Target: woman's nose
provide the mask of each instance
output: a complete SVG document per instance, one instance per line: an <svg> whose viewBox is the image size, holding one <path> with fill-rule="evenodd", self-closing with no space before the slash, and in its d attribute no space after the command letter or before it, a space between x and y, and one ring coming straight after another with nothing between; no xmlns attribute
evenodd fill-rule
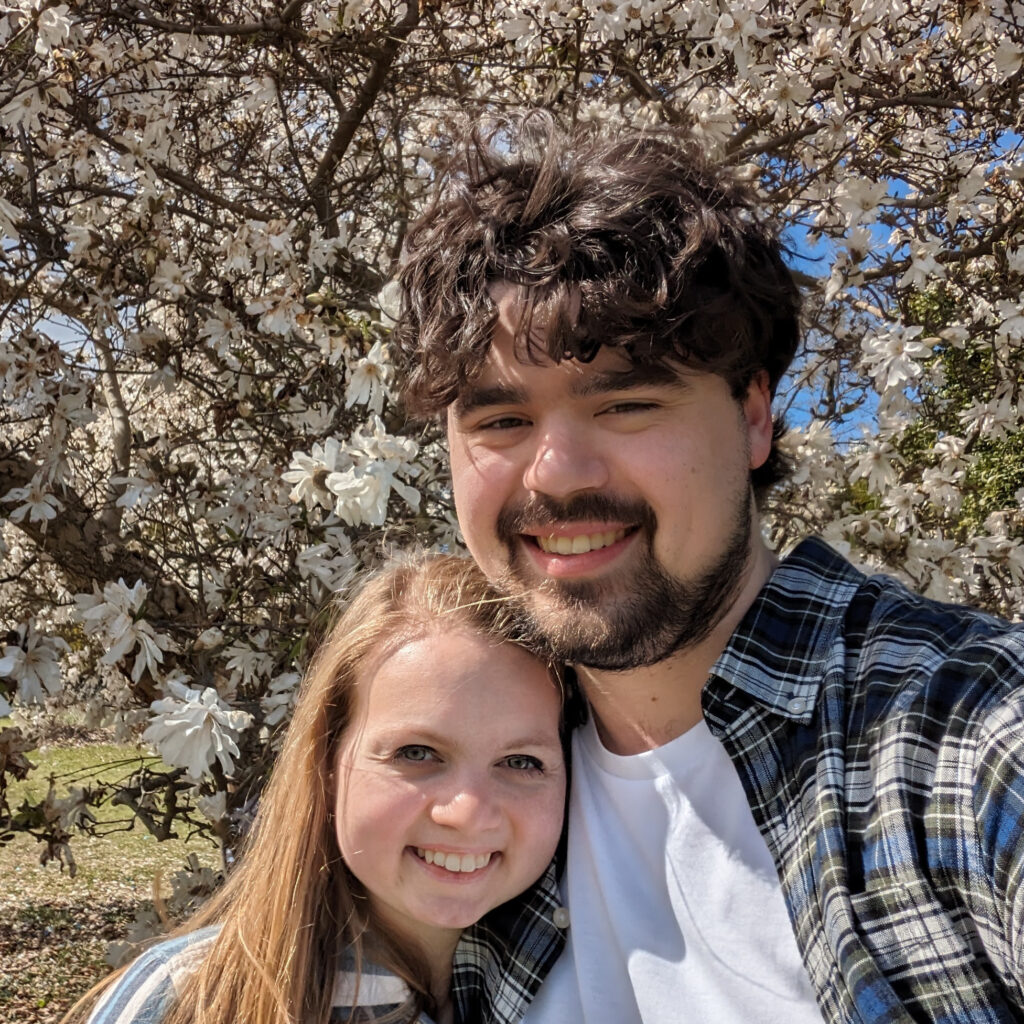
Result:
<svg viewBox="0 0 1024 1024"><path fill-rule="evenodd" d="M431 809L431 818L436 824L465 831L485 831L496 828L500 823L502 815L499 802L490 783L477 777L461 777L449 788L438 795Z"/></svg>

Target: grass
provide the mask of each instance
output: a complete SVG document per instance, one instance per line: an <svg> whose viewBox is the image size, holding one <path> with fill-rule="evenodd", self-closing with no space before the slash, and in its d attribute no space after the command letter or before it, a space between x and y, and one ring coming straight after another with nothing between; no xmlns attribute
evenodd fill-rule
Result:
<svg viewBox="0 0 1024 1024"><path fill-rule="evenodd" d="M118 830L97 838L77 834L71 843L78 869L74 879L53 862L41 867L39 857L42 847L25 834L0 849L0 1021L22 1024L55 1024L81 994L110 971L105 959L108 944L124 938L139 911L151 908L155 881L165 880L182 867L188 854L196 854L202 864L219 868L219 855L206 839L184 837L157 843L140 824L124 831L130 814L126 808L106 806L95 811L100 824ZM49 774L57 776L58 796L68 784L82 785L93 780L109 781L128 775L142 755L136 747L99 742L44 746L28 756L37 767L25 782L12 784L9 796L11 806L46 793Z"/></svg>

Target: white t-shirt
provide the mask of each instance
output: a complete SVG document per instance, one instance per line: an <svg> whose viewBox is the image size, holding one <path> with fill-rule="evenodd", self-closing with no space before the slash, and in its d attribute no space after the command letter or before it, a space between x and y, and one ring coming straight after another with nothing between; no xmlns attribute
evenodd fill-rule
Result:
<svg viewBox="0 0 1024 1024"><path fill-rule="evenodd" d="M755 824L734 766L703 722L665 746L633 756L617 756L605 750L591 721L574 735L567 871L561 887L570 918L567 946L528 1011L524 1024L564 1024L568 1022L642 1024L823 1024L790 924L772 858Z"/></svg>

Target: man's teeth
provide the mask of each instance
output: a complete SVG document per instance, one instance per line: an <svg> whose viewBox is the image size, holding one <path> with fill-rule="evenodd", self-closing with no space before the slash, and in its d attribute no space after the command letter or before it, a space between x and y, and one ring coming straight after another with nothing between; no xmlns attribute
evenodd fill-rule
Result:
<svg viewBox="0 0 1024 1024"><path fill-rule="evenodd" d="M428 863L443 867L453 873L466 873L481 869L487 865L491 857L491 853L473 854L465 854L461 855L422 848L416 848L417 855Z"/></svg>
<svg viewBox="0 0 1024 1024"><path fill-rule="evenodd" d="M564 555L573 554L580 554L606 547L622 539L626 532L625 528L588 535L578 535L573 537L559 536L537 536L537 541L542 550L548 553L555 553Z"/></svg>

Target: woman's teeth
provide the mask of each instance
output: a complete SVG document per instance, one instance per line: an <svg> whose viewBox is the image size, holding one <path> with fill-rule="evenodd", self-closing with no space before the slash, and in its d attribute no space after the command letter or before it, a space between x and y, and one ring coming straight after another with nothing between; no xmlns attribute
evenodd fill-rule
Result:
<svg viewBox="0 0 1024 1024"><path fill-rule="evenodd" d="M481 869L487 865L491 857L491 853L473 854L465 854L461 855L422 848L416 848L417 855L428 863L440 866L451 872L458 873L466 873Z"/></svg>
<svg viewBox="0 0 1024 1024"><path fill-rule="evenodd" d="M626 533L625 528L588 535L578 535L573 537L559 536L537 536L536 540L541 549L548 553L555 553L564 555L573 554L580 554L606 547L622 539Z"/></svg>

